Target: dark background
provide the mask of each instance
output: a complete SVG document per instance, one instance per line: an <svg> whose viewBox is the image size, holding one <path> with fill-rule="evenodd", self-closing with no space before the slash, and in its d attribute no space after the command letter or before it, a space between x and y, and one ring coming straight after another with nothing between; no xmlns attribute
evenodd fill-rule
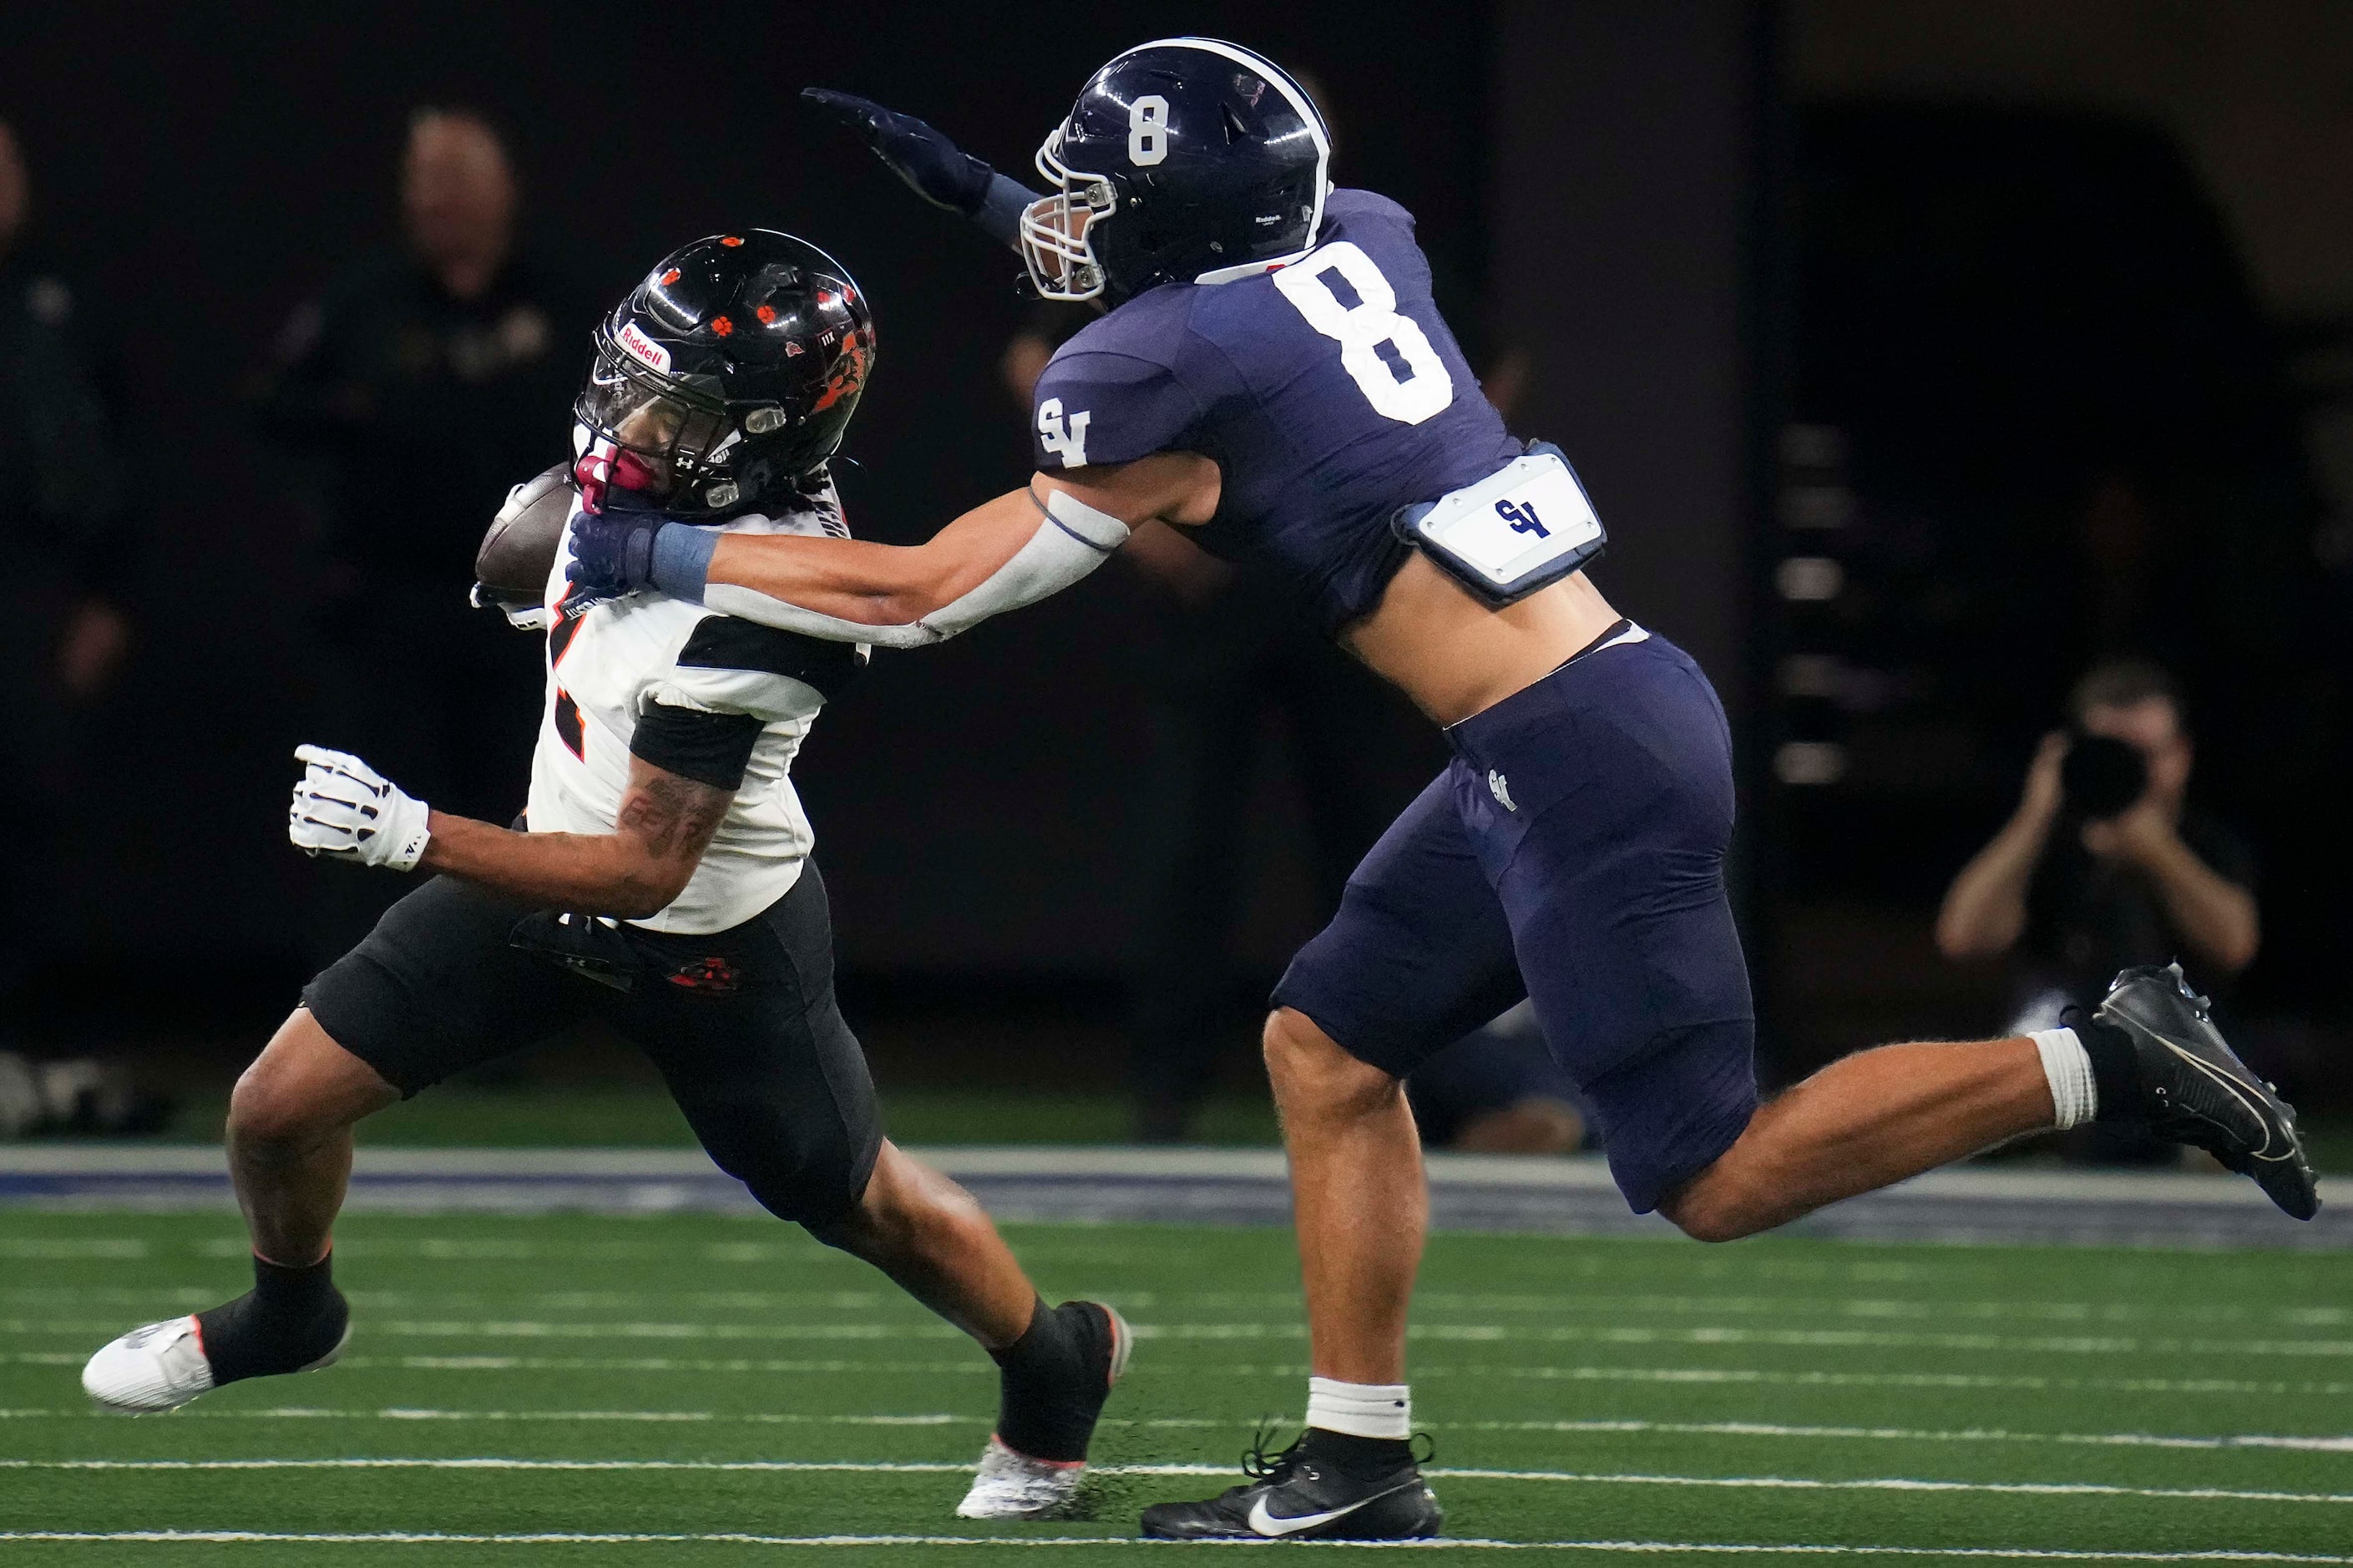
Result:
<svg viewBox="0 0 2353 1568"><path fill-rule="evenodd" d="M996 359L1026 309L1012 287L1018 262L904 194L860 148L797 109L799 86L831 83L936 119L977 153L1018 174L1090 70L1122 47L1165 31L1229 32L1325 79L1349 130L1339 177L1388 191L1421 216L1429 245L1455 271L1476 272L1485 33L1476 10L1388 9L1372 27L1358 6L1130 5L1026 20L969 6L409 5L380 13L290 6L154 8L103 5L51 11L12 32L3 112L21 127L36 181L36 225L73 258L130 351L154 549L142 653L122 692L144 751L174 759L180 786L170 808L111 812L75 889L93 942L196 967L290 952L301 907L279 805L300 731L310 569L297 512L233 397L295 306L362 247L396 242L394 172L409 110L423 102L479 105L510 132L526 195L525 241L616 298L652 259L691 236L754 222L808 234L852 266L879 308L882 347L841 482L855 526L871 537L912 539L1027 476L1024 417L996 383ZM1124 940L1125 868L1117 853L1141 747L1133 714L1133 584L1108 573L1087 589L918 658L881 658L856 700L829 713L799 773L855 963L888 969L1101 970ZM385 452L385 478L430 501L431 454Z"/></svg>
<svg viewBox="0 0 2353 1568"><path fill-rule="evenodd" d="M291 745L313 733L306 671L318 567L295 497L236 400L290 310L359 251L396 242L394 169L408 111L425 102L478 106L507 129L525 187L524 242L609 296L685 237L752 222L805 232L848 262L878 306L882 348L841 484L861 533L913 539L1025 474L1023 420L997 381L997 357L1023 312L1009 256L905 195L860 150L797 110L800 85L833 84L928 117L1015 174L1093 66L1144 37L1190 30L1236 37L1323 82L1340 133L1336 174L1413 209L1468 339L1527 350L1535 375L1514 426L1567 447L1614 531L1597 579L1623 610L1691 647L1725 693L1745 755L1741 893L1772 1043L1787 1067L1897 1033L1964 1034L1990 1026L1990 983L1936 963L1925 933L1944 880L2010 805L2025 752L2085 657L2128 646L2174 659L2201 711L2201 792L2253 826L2264 852L2267 944L2246 994L2330 1038L2342 1004L2346 637L2353 213L2329 192L2353 183L2353 15L2306 0L2202 10L2127 0L1986 5L1932 0L1499 0L1440 5L1305 3L1107 7L470 5L9 8L0 109L26 143L39 233L69 258L125 358L148 531L137 658L90 734L78 867L54 912L70 950L51 992L82 1013L280 1009L299 982L303 874L280 827ZM797 773L817 826L847 964L866 995L1114 997L1135 896L1141 587L1111 570L1072 593L931 651L890 657L820 725ZM1270 973L1317 920L1280 784L1257 803L1244 959ZM2077 546L2124 484L2166 586L2143 630L2099 628L2102 561ZM1842 537L1851 592L1828 621L1778 596L1777 563L1827 545L1785 526L1790 506L1841 490L1867 524ZM1854 702L1788 700L1787 655L1830 647L1864 672ZM1791 787L1774 770L1790 740L1843 746L1853 768L1835 785ZM1787 462L1790 426L1841 434L1838 471ZM432 504L432 453L386 450L385 478ZM125 789L112 765L167 769L170 789ZM1400 789L1431 754L1398 747Z"/></svg>

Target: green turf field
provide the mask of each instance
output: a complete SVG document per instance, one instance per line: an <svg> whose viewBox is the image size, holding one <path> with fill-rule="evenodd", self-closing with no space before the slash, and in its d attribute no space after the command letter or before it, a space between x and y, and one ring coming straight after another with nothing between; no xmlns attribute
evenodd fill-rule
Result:
<svg viewBox="0 0 2353 1568"><path fill-rule="evenodd" d="M1220 1485L1259 1416L1298 1413L1304 1365L1289 1235L1277 1231L1027 1226L1010 1234L1049 1293L1103 1293L1138 1324L1138 1355L1100 1439L1092 1518L1045 1526L973 1526L950 1514L993 1408L994 1372L980 1353L852 1263L767 1220L710 1217L350 1218L341 1229L339 1271L358 1315L350 1359L327 1373L234 1386L177 1415L135 1421L86 1411L76 1373L89 1350L138 1321L208 1305L239 1287L245 1242L232 1217L0 1212L0 1563L26 1564L1005 1563L1008 1542L1071 1540L1044 1563L1128 1563L1136 1507ZM1433 1435L1450 1533L1482 1542L1437 1551L1445 1561L1495 1561L1503 1542L1600 1542L1538 1554L1559 1563L1723 1562L1726 1546L1906 1548L1869 1561L1932 1561L1958 1547L2007 1556L2280 1552L2353 1563L2353 1257L1888 1247L1772 1239L1735 1247L1452 1236L1433 1239L1417 1321L1417 1415ZM132 1542L142 1531L249 1532L291 1540ZM384 1534L544 1540L385 1542ZM95 1539L34 1542L24 1532L87 1532ZM797 1546L807 1538L934 1537Z"/></svg>

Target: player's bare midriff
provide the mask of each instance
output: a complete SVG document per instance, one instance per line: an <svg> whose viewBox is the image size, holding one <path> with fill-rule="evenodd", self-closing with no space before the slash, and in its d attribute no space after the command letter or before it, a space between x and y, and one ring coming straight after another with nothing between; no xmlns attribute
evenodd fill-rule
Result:
<svg viewBox="0 0 2353 1568"><path fill-rule="evenodd" d="M1416 552L1391 579L1375 610L1342 631L1341 641L1364 663L1403 690L1419 710L1442 726L1461 722L1533 684L1606 633L1619 615L1581 572L1499 610L1477 602L1425 556Z"/></svg>
<svg viewBox="0 0 2353 1568"><path fill-rule="evenodd" d="M961 516L923 545L910 547L835 538L725 535L709 560L706 581L713 586L742 586L755 595L730 611L764 623L771 613L833 617L829 636L872 626L875 642L913 626L934 641L941 634L923 622L993 581L1040 531L1066 525L1041 520L1044 495L1067 490L1115 526L1156 519L1187 534L1217 516L1223 481L1217 463L1201 454L1174 451L1075 472L1037 473L1030 486L1004 494ZM1343 645L1442 726L1460 722L1535 683L1606 632L1619 616L1581 573L1498 610L1476 600L1425 556L1414 552L1384 587L1378 605L1339 634Z"/></svg>
<svg viewBox="0 0 2353 1568"><path fill-rule="evenodd" d="M1533 684L1603 635L1620 616L1581 572L1498 610L1478 601L1425 556L1415 551L1388 584L1376 608L1340 632L1342 644L1441 726L1457 724ZM1215 515L1222 493L1222 474L1214 461L1199 454L1166 452L1104 474L1108 488L1086 487L1108 504L1117 505L1125 485L1150 498L1144 509L1182 529L1204 524ZM1040 476L1041 482L1069 484L1071 476Z"/></svg>

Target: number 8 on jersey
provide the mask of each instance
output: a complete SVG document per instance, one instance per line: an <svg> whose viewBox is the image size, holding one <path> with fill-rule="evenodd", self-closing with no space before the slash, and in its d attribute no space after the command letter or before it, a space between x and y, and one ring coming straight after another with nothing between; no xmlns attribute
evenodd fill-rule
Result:
<svg viewBox="0 0 2353 1568"><path fill-rule="evenodd" d="M1397 298L1390 282L1370 258L1353 243L1343 241L1324 246L1271 276L1276 289L1317 331L1340 342L1343 366L1377 413L1399 422L1418 425L1447 408L1454 399L1451 375L1419 325L1397 310Z"/></svg>

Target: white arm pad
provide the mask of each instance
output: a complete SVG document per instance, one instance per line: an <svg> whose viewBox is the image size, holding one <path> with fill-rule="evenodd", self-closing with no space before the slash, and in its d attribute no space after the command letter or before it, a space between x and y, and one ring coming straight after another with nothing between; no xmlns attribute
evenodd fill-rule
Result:
<svg viewBox="0 0 2353 1568"><path fill-rule="evenodd" d="M815 612L735 584L708 583L702 599L707 607L747 620L828 640L866 643L887 647L920 647L944 640L997 614L1028 605L1075 584L1101 565L1130 535L1127 524L1058 489L1040 501L1041 518L1030 540L996 572L958 598L914 622L893 626L871 625Z"/></svg>

